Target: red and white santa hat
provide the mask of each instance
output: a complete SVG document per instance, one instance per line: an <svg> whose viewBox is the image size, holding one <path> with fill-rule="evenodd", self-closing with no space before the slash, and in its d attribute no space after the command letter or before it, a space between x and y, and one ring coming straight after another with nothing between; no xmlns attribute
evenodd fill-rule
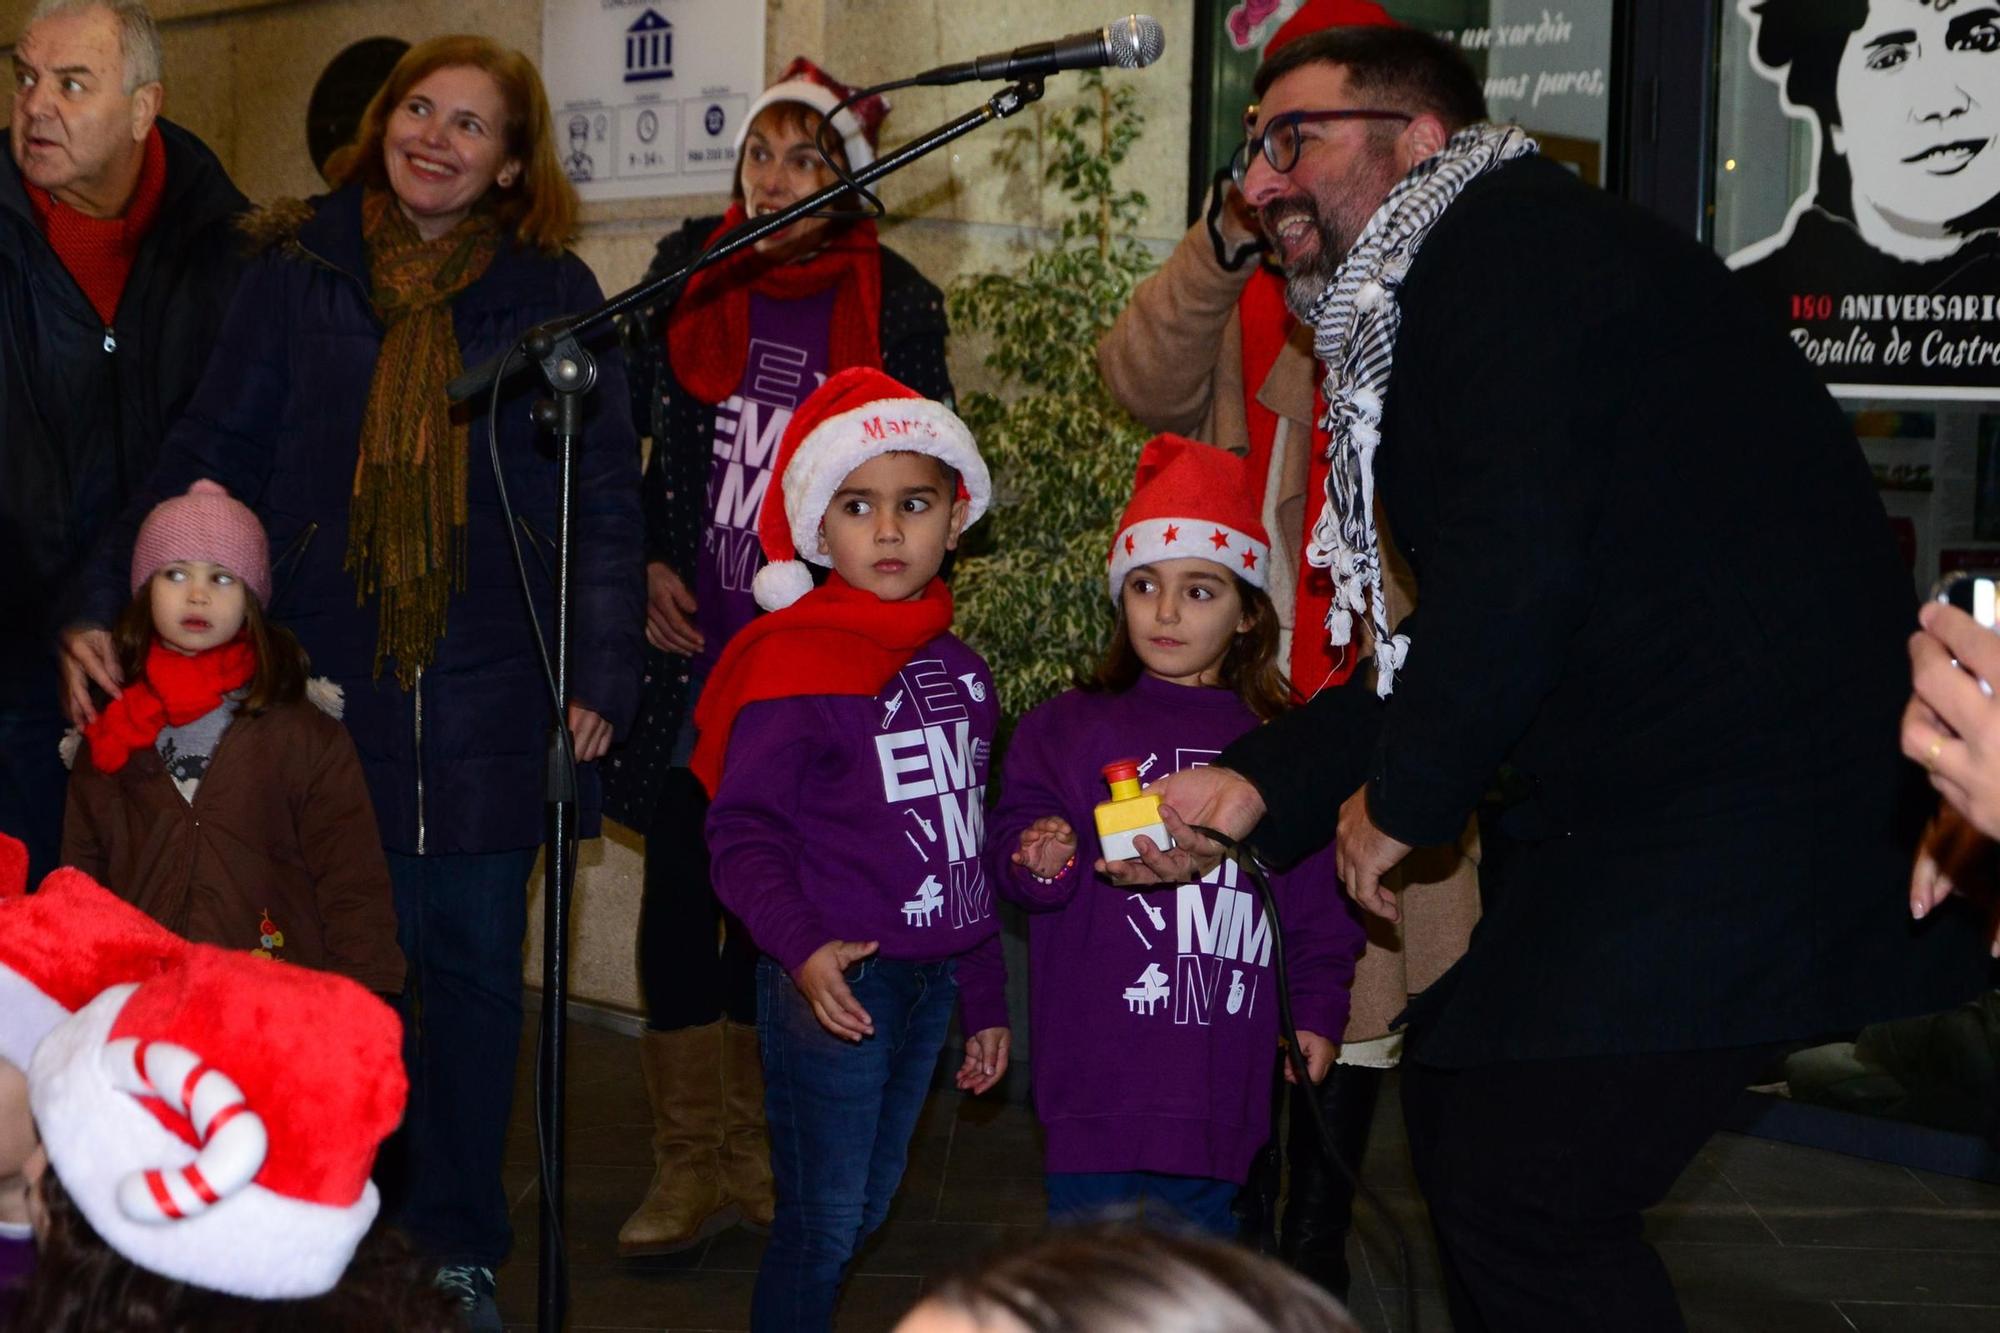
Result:
<svg viewBox="0 0 2000 1333"><path fill-rule="evenodd" d="M1256 588L1265 588L1271 547L1259 514L1259 494L1242 459L1226 450L1167 433L1148 441L1139 459L1133 490L1109 554L1108 584L1114 605L1121 600L1125 574L1138 566L1174 558L1197 557L1222 565Z"/></svg>
<svg viewBox="0 0 2000 1333"><path fill-rule="evenodd" d="M400 1120L406 1098L398 1018L388 1005L348 978L208 946L192 945L175 965L142 983L114 985L57 1025L41 1042L29 1068L30 1100L52 1168L96 1232L125 1258L155 1274L254 1300L305 1299L334 1288L380 1206L369 1174L379 1145Z"/></svg>
<svg viewBox="0 0 2000 1333"><path fill-rule="evenodd" d="M0 1058L26 1071L39 1042L62 1021L109 986L152 978L182 957L190 945L76 869L61 869L48 876L37 893L26 895L27 855L23 843L0 833Z"/></svg>
<svg viewBox="0 0 2000 1333"><path fill-rule="evenodd" d="M751 125L763 110L777 102L803 103L825 116L856 90L838 81L803 54L790 63L775 83L763 91L751 104L738 129L734 146L739 161ZM878 94L859 100L834 117L834 128L841 136L850 170L856 170L873 163L879 126L891 107L886 99Z"/></svg>
<svg viewBox="0 0 2000 1333"><path fill-rule="evenodd" d="M796 409L784 433L759 515L759 537L768 563L753 578L753 595L765 610L780 610L812 590L812 579L802 560L829 567L831 558L819 552L820 525L836 491L851 472L873 458L891 452L923 453L940 459L959 474L958 498L968 501L967 528L985 512L991 497L991 478L969 429L948 406L922 396L879 370L853 366L831 376Z"/></svg>
<svg viewBox="0 0 2000 1333"><path fill-rule="evenodd" d="M1375 0L1306 0L1275 31L1264 47L1263 53L1266 59L1291 40L1328 28L1348 26L1402 26Z"/></svg>

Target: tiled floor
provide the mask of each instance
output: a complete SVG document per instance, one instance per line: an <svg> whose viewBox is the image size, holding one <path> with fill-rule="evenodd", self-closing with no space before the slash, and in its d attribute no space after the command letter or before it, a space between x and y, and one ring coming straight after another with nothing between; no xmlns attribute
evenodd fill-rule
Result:
<svg viewBox="0 0 2000 1333"><path fill-rule="evenodd" d="M1649 1233L1675 1277L1691 1328L1699 1333L1991 1333L2000 1330L2000 1188L1736 1135L1720 1135L1705 1149L1649 1222ZM625 1262L615 1255L615 1232L650 1178L649 1129L633 1039L573 1024L570 1067L568 1219L572 1330L744 1330L760 1241L735 1230L673 1258ZM842 1330L888 1329L920 1294L927 1278L1034 1233L1042 1217L1037 1130L1028 1107L934 1093L913 1145L908 1176L890 1221L861 1259L840 1314ZM1412 1239L1421 1330L1442 1333L1449 1327L1396 1112L1386 1107L1364 1171ZM535 1137L525 1058L507 1170L519 1243L500 1277L501 1308L517 1327L531 1329L536 1307ZM1363 1214L1353 1311L1370 1331L1402 1329L1402 1291L1378 1225Z"/></svg>

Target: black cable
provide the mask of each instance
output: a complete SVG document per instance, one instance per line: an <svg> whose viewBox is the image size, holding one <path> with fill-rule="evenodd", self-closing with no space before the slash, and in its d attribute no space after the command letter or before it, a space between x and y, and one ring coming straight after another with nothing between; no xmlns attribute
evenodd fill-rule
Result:
<svg viewBox="0 0 2000 1333"><path fill-rule="evenodd" d="M1189 825L1190 830L1220 845L1256 887L1269 925L1283 1036L1286 1040L1286 1059L1304 1096L1323 1153L1380 1219L1392 1237L1403 1282L1404 1329L1416 1333L1418 1314L1409 1241L1382 1199L1361 1180L1357 1165L1348 1163L1338 1151L1305 1062L1292 1007L1282 926L1272 886L1258 859L1247 845L1207 826Z"/></svg>
<svg viewBox="0 0 2000 1333"><path fill-rule="evenodd" d="M1261 235L1231 253L1221 232L1221 219L1226 207L1227 192L1234 186L1230 169L1226 166L1216 172L1210 186L1209 199L1205 217L1207 232L1217 264L1227 272L1236 272L1252 261L1258 259L1267 247Z"/></svg>
<svg viewBox="0 0 2000 1333"><path fill-rule="evenodd" d="M855 103L886 92L917 85L920 78L906 78L854 90L838 102L821 120L815 132L815 146L826 166L865 205L860 211L828 210L810 216L852 219L885 217L886 209L879 197L853 176L850 164L844 164L831 152L827 136L830 130L839 133L834 126L835 118Z"/></svg>
<svg viewBox="0 0 2000 1333"><path fill-rule="evenodd" d="M492 381L487 416L491 472L520 588L526 608L553 713L556 744L565 781L563 790L578 792L576 759L566 716L567 701L563 699L535 602L519 534L519 526L509 495L501 461L498 438L500 396L508 367L524 350L530 335L522 334L502 359ZM541 1188L544 1194L544 1214L551 1220L560 1267L554 1278L556 1291L568 1291L567 1251L559 1210L546 1205L547 1182L553 1177L551 1148L544 1123L540 1093L543 1043L539 1036L536 1044L535 1115ZM566 850L565 863L574 875L579 844L575 819L563 833ZM555 1022L565 1022L565 1015L556 1014ZM559 541L569 534L559 531ZM559 562L566 553L557 551Z"/></svg>

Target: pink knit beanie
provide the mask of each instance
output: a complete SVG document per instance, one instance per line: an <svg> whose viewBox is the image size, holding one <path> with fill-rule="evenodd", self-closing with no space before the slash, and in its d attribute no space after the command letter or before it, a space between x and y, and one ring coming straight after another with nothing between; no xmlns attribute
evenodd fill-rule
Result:
<svg viewBox="0 0 2000 1333"><path fill-rule="evenodd" d="M270 598L270 569L266 534L257 516L216 482L204 479L194 482L185 495L164 501L153 509L141 527L134 546L131 569L131 589L134 594L161 567L177 561L205 561L222 567L243 580L265 606Z"/></svg>

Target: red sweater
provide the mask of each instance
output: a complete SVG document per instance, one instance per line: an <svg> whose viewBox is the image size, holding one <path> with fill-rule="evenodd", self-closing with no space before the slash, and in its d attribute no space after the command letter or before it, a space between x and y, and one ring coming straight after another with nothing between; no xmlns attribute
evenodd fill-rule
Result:
<svg viewBox="0 0 2000 1333"><path fill-rule="evenodd" d="M26 192L42 233L106 325L111 325L142 240L157 216L165 185L166 167L163 140L156 125L147 138L140 175L122 217L92 219L56 201L51 192L29 185Z"/></svg>

